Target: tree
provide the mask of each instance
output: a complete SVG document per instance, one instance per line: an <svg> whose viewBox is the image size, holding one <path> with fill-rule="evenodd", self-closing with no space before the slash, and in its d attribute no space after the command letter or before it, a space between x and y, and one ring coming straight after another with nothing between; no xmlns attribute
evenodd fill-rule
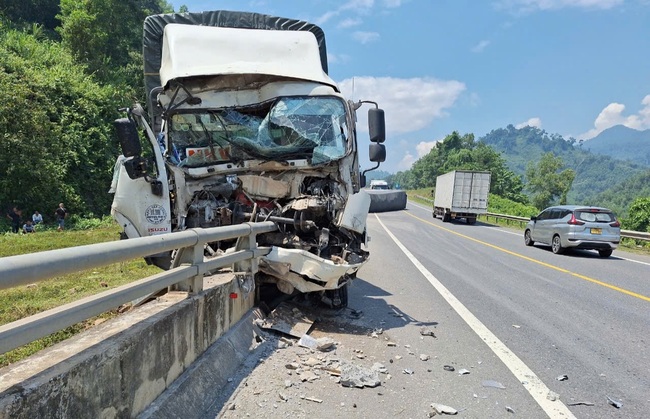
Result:
<svg viewBox="0 0 650 419"><path fill-rule="evenodd" d="M634 200L629 209L629 216L624 223L626 228L631 230L645 232L650 232L650 197L645 197L643 198L638 198Z"/></svg>
<svg viewBox="0 0 650 419"><path fill-rule="evenodd" d="M527 188L532 193L532 202L535 207L541 210L551 205L559 200L559 204L566 204L568 191L569 191L575 177L575 172L571 169L567 169L560 171L564 164L561 158L556 156L552 153L545 153L537 164L529 163L526 170Z"/></svg>
<svg viewBox="0 0 650 419"><path fill-rule="evenodd" d="M94 75L104 82L123 83L132 86L134 90L140 90L142 83L142 42L143 20L150 15L174 11L165 0L61 0L60 26L57 30L61 36L63 45L72 53L76 61L85 66L88 73Z"/></svg>
<svg viewBox="0 0 650 419"><path fill-rule="evenodd" d="M26 209L37 209L46 214L62 201L75 213L106 214L110 207L110 197L105 192L110 182L115 157L118 153L111 122L118 116L117 108L123 93L111 86L101 86L94 82L59 44L48 40L42 41L31 35L9 28L0 21L0 96L4 99L0 110L0 202L4 205L14 203Z"/></svg>

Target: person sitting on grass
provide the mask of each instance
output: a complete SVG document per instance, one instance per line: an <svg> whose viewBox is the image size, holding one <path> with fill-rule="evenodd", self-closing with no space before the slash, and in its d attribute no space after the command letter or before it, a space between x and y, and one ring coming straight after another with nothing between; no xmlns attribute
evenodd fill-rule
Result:
<svg viewBox="0 0 650 419"><path fill-rule="evenodd" d="M31 220L27 220L22 229L24 234L33 233L35 232L34 225L33 225Z"/></svg>

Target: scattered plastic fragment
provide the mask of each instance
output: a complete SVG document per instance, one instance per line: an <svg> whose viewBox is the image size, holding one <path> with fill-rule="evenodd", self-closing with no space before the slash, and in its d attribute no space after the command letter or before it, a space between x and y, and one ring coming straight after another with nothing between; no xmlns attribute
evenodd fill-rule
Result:
<svg viewBox="0 0 650 419"><path fill-rule="evenodd" d="M424 327L420 329L420 335L423 336L430 336L434 338L436 338L436 337L433 331L427 328Z"/></svg>
<svg viewBox="0 0 650 419"><path fill-rule="evenodd" d="M421 361L428 361L430 358L430 356L425 354L420 354L419 357Z"/></svg>
<svg viewBox="0 0 650 419"><path fill-rule="evenodd" d="M302 335L297 343L299 346L304 347L310 349L316 349L318 346L317 340L307 334L303 334L305 335Z"/></svg>
<svg viewBox="0 0 650 419"><path fill-rule="evenodd" d="M455 415L459 412L458 411L452 407L445 405L437 403L432 403L431 406L434 414L442 414Z"/></svg>
<svg viewBox="0 0 650 419"><path fill-rule="evenodd" d="M323 400L311 397L306 397L303 399L310 401L318 403L322 403L323 401Z"/></svg>
<svg viewBox="0 0 650 419"><path fill-rule="evenodd" d="M453 366L449 365L444 365L443 368L444 370L453 372L454 370L455 372L455 368Z"/></svg>
<svg viewBox="0 0 650 419"><path fill-rule="evenodd" d="M568 376L566 375L561 375L555 378L557 379L555 380L562 381L568 380Z"/></svg>
<svg viewBox="0 0 650 419"><path fill-rule="evenodd" d="M514 324L511 326L518 329L522 327L520 325L516 325Z"/></svg>
<svg viewBox="0 0 650 419"><path fill-rule="evenodd" d="M470 374L470 371L466 369L462 369L458 371L459 375L465 375Z"/></svg>
<svg viewBox="0 0 650 419"><path fill-rule="evenodd" d="M608 404L612 405L613 406L618 409L620 409L621 408L623 404L619 401L617 401L613 399L608 396L607 395Z"/></svg>
<svg viewBox="0 0 650 419"><path fill-rule="evenodd" d="M514 408L513 410L510 406L506 406L505 409L506 411L511 413L515 413Z"/></svg>
<svg viewBox="0 0 650 419"><path fill-rule="evenodd" d="M405 374L412 375L413 373L413 371L409 369L404 369L403 372Z"/></svg>
<svg viewBox="0 0 650 419"><path fill-rule="evenodd" d="M505 389L506 387L504 385L497 381L493 380L485 380L482 382L482 386L486 387L490 387L500 389Z"/></svg>
<svg viewBox="0 0 650 419"><path fill-rule="evenodd" d="M594 403L586 401L579 401L577 402L567 403L567 406L576 406L581 405L590 406L594 406Z"/></svg>

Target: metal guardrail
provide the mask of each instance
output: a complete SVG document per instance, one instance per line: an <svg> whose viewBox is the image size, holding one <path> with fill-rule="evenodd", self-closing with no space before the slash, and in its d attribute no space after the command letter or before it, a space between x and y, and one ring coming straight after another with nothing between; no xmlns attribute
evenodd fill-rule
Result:
<svg viewBox="0 0 650 419"><path fill-rule="evenodd" d="M512 221L518 222L522 225L530 221L530 217L522 217L496 213L490 213L482 214L488 222L490 217L492 217L496 220L506 220L507 222ZM646 241L650 241L650 233L646 232L641 232L629 230L621 230L621 237L626 238ZM418 198L430 202L434 202L431 199L417 195L414 195Z"/></svg>
<svg viewBox="0 0 650 419"><path fill-rule="evenodd" d="M257 258L268 254L271 248L256 247L255 235L277 230L275 222L267 221L204 229L193 229L170 234L110 242L0 258L0 290L41 281L49 278L178 249L178 256L182 262L179 266L152 276L4 325L0 327L0 353L6 352L92 317L174 285L193 293L201 292L203 274L209 271L232 265L248 274L255 274ZM205 243L236 238L238 242L234 251L208 260L203 259Z"/></svg>

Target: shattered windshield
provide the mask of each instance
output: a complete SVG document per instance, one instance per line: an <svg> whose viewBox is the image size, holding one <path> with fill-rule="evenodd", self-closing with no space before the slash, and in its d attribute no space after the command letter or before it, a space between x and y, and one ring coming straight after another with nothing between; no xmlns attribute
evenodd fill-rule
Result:
<svg viewBox="0 0 650 419"><path fill-rule="evenodd" d="M225 162L236 162L250 159L273 160L284 161L294 159L308 159L311 164L320 164L339 159L346 154L348 133L344 103L340 99L333 97L284 97L267 102L245 107L210 110L188 113L177 113L171 116L168 134L169 146L166 152L170 161L180 166L194 167Z"/></svg>

